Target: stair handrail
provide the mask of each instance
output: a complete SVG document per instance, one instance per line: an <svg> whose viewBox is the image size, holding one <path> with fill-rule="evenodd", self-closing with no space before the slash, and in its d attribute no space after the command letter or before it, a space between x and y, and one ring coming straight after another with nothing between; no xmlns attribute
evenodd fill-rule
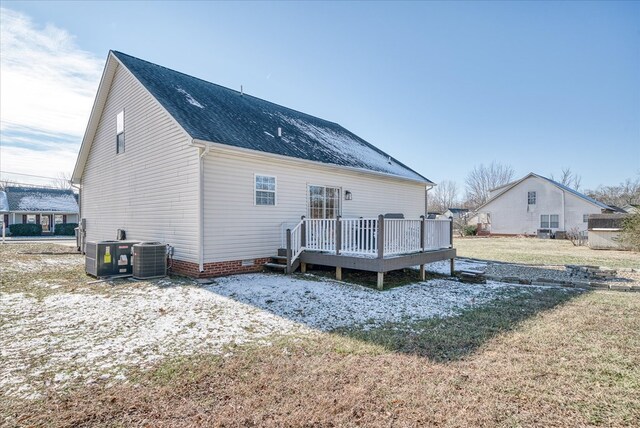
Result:
<svg viewBox="0 0 640 428"><path fill-rule="evenodd" d="M286 234L286 243L287 271L291 272L293 264L304 250L304 240L305 236L304 232L304 215L300 222L292 229L287 229Z"/></svg>

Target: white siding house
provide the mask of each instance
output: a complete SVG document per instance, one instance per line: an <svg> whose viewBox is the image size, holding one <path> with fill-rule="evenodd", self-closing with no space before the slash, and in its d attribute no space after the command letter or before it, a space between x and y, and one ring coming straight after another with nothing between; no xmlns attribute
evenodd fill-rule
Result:
<svg viewBox="0 0 640 428"><path fill-rule="evenodd" d="M589 214L599 214L605 211L611 211L610 207L585 195L554 181L534 173L530 173L521 179L491 191L490 200L476 210L485 214L490 224L490 231L492 235L535 235L539 229L550 229L554 231L568 231L576 228L580 231L586 231Z"/></svg>
<svg viewBox="0 0 640 428"><path fill-rule="evenodd" d="M115 239L117 229L125 229L128 239L167 242L175 247L176 270L200 276L256 270L283 246L283 230L299 222L301 218L376 217L381 214L396 213L415 219L425 214L425 193L434 183L338 125L117 52L110 52L72 179L81 186L81 216L86 222L86 241Z"/></svg>

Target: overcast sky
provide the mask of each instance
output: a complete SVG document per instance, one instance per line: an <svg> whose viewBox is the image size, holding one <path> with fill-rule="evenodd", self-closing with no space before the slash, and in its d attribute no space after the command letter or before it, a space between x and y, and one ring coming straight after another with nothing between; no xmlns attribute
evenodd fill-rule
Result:
<svg viewBox="0 0 640 428"><path fill-rule="evenodd" d="M462 185L467 172L476 164L497 161L514 166L518 177L532 171L544 175L558 174L568 166L581 176L585 189L640 176L640 2L382 3L244 3L2 2L0 31L0 170L52 177L72 170L108 51L112 48L237 90L242 85L247 93L339 123L434 181L453 180ZM2 174L2 178L18 178L27 182L30 177Z"/></svg>

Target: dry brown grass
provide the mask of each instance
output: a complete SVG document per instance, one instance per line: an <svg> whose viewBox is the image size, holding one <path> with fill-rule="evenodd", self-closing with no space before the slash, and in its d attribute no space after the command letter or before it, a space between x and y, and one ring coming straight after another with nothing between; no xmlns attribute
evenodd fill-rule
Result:
<svg viewBox="0 0 640 428"><path fill-rule="evenodd" d="M476 238L455 238L454 243L458 256L488 260L541 265L557 265L574 264L603 266L615 268L640 268L640 253L628 251L602 250L593 250L586 246L575 247L567 240L552 240L529 238L505 237L494 237L490 238L478 237Z"/></svg>
<svg viewBox="0 0 640 428"><path fill-rule="evenodd" d="M3 402L0 407L7 426L146 426L163 427L186 426L609 426L640 426L640 294L606 292L574 293L550 289L542 295L498 300L492 306L472 309L457 317L406 325L393 325L371 332L346 332L304 340L289 339L265 348L246 348L229 357L202 356L166 362L130 383L112 387L82 387L68 393L30 402Z"/></svg>

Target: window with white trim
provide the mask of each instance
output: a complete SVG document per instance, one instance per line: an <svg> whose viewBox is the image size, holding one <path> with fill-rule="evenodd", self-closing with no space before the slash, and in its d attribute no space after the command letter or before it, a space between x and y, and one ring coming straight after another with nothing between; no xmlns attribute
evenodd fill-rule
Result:
<svg viewBox="0 0 640 428"><path fill-rule="evenodd" d="M536 191L529 191L528 194L528 205L535 205L536 203L537 196Z"/></svg>
<svg viewBox="0 0 640 428"><path fill-rule="evenodd" d="M54 222L56 225L65 223L64 222L64 217L65 216L56 214L55 216L54 214Z"/></svg>
<svg viewBox="0 0 640 428"><path fill-rule="evenodd" d="M27 214L26 217L26 223L29 224L36 224L36 215L34 214Z"/></svg>
<svg viewBox="0 0 640 428"><path fill-rule="evenodd" d="M310 185L309 188L309 218L314 219L335 219L340 213L341 189L336 187L328 187L324 186Z"/></svg>
<svg viewBox="0 0 640 428"><path fill-rule="evenodd" d="M116 121L116 145L117 143L116 152L119 153L124 153L125 149L125 145L124 122L124 109L117 114Z"/></svg>
<svg viewBox="0 0 640 428"><path fill-rule="evenodd" d="M542 214L540 217L540 228L544 229L553 228L559 228L559 215L554 215Z"/></svg>
<svg viewBox="0 0 640 428"><path fill-rule="evenodd" d="M255 200L255 205L276 206L276 176L256 175L254 180Z"/></svg>
<svg viewBox="0 0 640 428"><path fill-rule="evenodd" d="M586 223L587 223L589 218L589 214L583 214L583 222Z"/></svg>

